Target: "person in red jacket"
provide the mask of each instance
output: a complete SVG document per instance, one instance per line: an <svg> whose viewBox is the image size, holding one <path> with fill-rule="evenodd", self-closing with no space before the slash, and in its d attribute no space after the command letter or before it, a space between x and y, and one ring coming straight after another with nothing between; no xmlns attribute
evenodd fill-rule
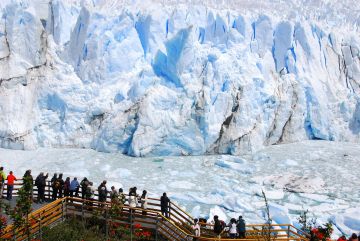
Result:
<svg viewBox="0 0 360 241"><path fill-rule="evenodd" d="M12 171L10 171L9 175L7 177L7 198L5 199L10 200L12 199L12 193L14 185L14 181L17 180L15 176L14 176Z"/></svg>
<svg viewBox="0 0 360 241"><path fill-rule="evenodd" d="M339 238L338 239L337 241L347 241L346 237L344 235Z"/></svg>

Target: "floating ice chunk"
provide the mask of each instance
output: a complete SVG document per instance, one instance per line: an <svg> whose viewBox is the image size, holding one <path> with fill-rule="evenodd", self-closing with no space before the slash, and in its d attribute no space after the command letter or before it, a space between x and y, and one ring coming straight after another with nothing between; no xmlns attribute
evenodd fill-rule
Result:
<svg viewBox="0 0 360 241"><path fill-rule="evenodd" d="M239 171L245 174L250 174L254 172L255 171L255 167L251 165L243 165L241 159L235 159L239 162L234 162L226 160L217 160L215 163L215 165L220 166L218 167L226 168L234 170Z"/></svg>
<svg viewBox="0 0 360 241"><path fill-rule="evenodd" d="M346 210L345 213L332 216L331 219L338 229L344 233L350 234L352 233L356 233L360 232L360 209L359 207L357 208L351 208Z"/></svg>
<svg viewBox="0 0 360 241"><path fill-rule="evenodd" d="M292 222L289 216L288 210L287 207L283 206L273 203L269 203L269 209L270 215L273 221L274 221L278 224L292 224Z"/></svg>
<svg viewBox="0 0 360 241"><path fill-rule="evenodd" d="M270 185L277 188L282 189L284 189L291 192L308 193L321 192L325 186L325 184L324 180L320 177L314 177L300 176L293 174L286 174L284 175L272 175L265 177L255 177L252 179L257 180L257 181L262 180L263 184L266 185Z"/></svg>
<svg viewBox="0 0 360 241"><path fill-rule="evenodd" d="M197 218L201 216L200 210L200 206L198 205L194 207L191 211L191 213L192 217Z"/></svg>
<svg viewBox="0 0 360 241"><path fill-rule="evenodd" d="M279 200L283 199L285 194L284 194L283 190L279 189L281 190L264 191L266 195L267 199L274 200ZM260 192L259 195L262 195Z"/></svg>
<svg viewBox="0 0 360 241"><path fill-rule="evenodd" d="M288 159L284 161L285 165L292 166L297 166L298 164L299 163L294 160Z"/></svg>
<svg viewBox="0 0 360 241"><path fill-rule="evenodd" d="M195 184L187 181L174 181L176 182L172 182L168 185L172 188L187 189L193 189L195 186Z"/></svg>
<svg viewBox="0 0 360 241"><path fill-rule="evenodd" d="M304 207L302 205L298 205L290 203L285 203L285 207L289 210L294 211L304 211Z"/></svg>
<svg viewBox="0 0 360 241"><path fill-rule="evenodd" d="M215 207L210 209L209 218L210 221L214 219L212 218L216 215L220 218L218 219L226 222L228 218L225 212L225 210L224 210L220 207L219 206L215 206Z"/></svg>
<svg viewBox="0 0 360 241"><path fill-rule="evenodd" d="M309 207L309 211L318 212L323 212L321 213L328 212L332 212L332 211L344 209L349 208L349 206L347 205L335 205L335 203L321 203L318 205Z"/></svg>
<svg viewBox="0 0 360 241"><path fill-rule="evenodd" d="M119 178L124 178L129 177L133 175L131 171L127 169L123 168L118 168L113 172L117 173Z"/></svg>
<svg viewBox="0 0 360 241"><path fill-rule="evenodd" d="M333 201L329 199L329 197L325 195L316 194L306 193L301 193L299 194L302 198L303 197L314 200L318 202L328 202L326 203L330 202L332 203Z"/></svg>

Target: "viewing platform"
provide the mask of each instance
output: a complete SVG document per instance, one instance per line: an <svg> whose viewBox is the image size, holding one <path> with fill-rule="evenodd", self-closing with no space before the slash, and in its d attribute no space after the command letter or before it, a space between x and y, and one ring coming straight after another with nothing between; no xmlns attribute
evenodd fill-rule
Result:
<svg viewBox="0 0 360 241"><path fill-rule="evenodd" d="M280 241L310 241L309 235L289 224L250 224L246 225L246 239L232 239L228 238L227 231L223 231L219 237L213 231L213 225L208 223L201 223L201 237L195 237L192 226L194 218L175 203L170 202L169 209L169 217L163 216L160 211L160 200L156 198L148 198L148 207L146 210L141 208L130 208L126 202L117 213L116 217L111 214L113 204L108 200L104 202L83 199L76 197L64 197L45 204L34 204L33 208L39 208L28 215L29 225L28 233L23 229L15 230L10 223L3 231L1 238L7 240L25 240L29 237L34 238L41 239L43 227L53 227L62 222L68 219L75 218L79 220L85 220L94 217L101 220L106 237L108 237L113 225L121 225L127 228L132 236L135 226L140 225L145 229L155 233L153 240L186 241L192 240L205 241L209 241L222 240L227 241L234 240L251 241L260 240L269 241L273 240ZM22 187L22 181L18 180L14 186L13 196L17 197L17 191ZM49 181L46 188L45 196L50 200L52 193ZM37 191L34 187L33 194L34 201L37 196ZM95 199L98 195L95 192ZM6 193L6 184L4 190Z"/></svg>

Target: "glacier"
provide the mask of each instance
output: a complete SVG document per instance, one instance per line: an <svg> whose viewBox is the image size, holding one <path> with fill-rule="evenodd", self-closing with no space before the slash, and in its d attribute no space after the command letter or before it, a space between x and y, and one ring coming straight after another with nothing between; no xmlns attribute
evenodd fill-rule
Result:
<svg viewBox="0 0 360 241"><path fill-rule="evenodd" d="M133 1L98 0L94 1L58 0L2 0L0 6L0 146L4 148L29 150L44 147L90 148L103 152L118 152L132 156L200 155L209 154L250 154L270 145L312 140L360 142L360 39L359 34L360 4L352 1L282 1L258 3L251 1L208 1L206 6L199 1Z"/></svg>

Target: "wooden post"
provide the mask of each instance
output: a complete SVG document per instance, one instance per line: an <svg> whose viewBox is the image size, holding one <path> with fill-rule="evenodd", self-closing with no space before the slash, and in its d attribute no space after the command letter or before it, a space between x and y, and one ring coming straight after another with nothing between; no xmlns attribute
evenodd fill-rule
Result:
<svg viewBox="0 0 360 241"><path fill-rule="evenodd" d="M287 237L289 240L290 236L290 226L289 224L287 231Z"/></svg>
<svg viewBox="0 0 360 241"><path fill-rule="evenodd" d="M84 219L84 199L81 199L81 212L82 224L85 228Z"/></svg>
<svg viewBox="0 0 360 241"><path fill-rule="evenodd" d="M156 241L158 241L158 226L159 218L159 214L157 214L156 225L156 231L155 235Z"/></svg>
<svg viewBox="0 0 360 241"><path fill-rule="evenodd" d="M64 221L64 200L61 201L62 209L62 221Z"/></svg>
<svg viewBox="0 0 360 241"><path fill-rule="evenodd" d="M68 198L67 198L64 200L65 204L65 219L68 215L67 216L68 213L67 205L68 201Z"/></svg>
<svg viewBox="0 0 360 241"><path fill-rule="evenodd" d="M42 240L42 229L41 224L42 220L41 217L41 213L39 213L39 230L40 240Z"/></svg>
<svg viewBox="0 0 360 241"><path fill-rule="evenodd" d="M130 211L130 231L131 231L130 235L131 241L133 240L133 231L132 216L132 209L133 208L129 207Z"/></svg>
<svg viewBox="0 0 360 241"><path fill-rule="evenodd" d="M105 208L105 232L106 240L108 240L108 232L109 234L108 227L108 210L106 206L105 205L106 210Z"/></svg>
<svg viewBox="0 0 360 241"><path fill-rule="evenodd" d="M47 184L48 194L48 199L51 200L52 198L50 192L50 186L49 181L47 181L48 185Z"/></svg>

